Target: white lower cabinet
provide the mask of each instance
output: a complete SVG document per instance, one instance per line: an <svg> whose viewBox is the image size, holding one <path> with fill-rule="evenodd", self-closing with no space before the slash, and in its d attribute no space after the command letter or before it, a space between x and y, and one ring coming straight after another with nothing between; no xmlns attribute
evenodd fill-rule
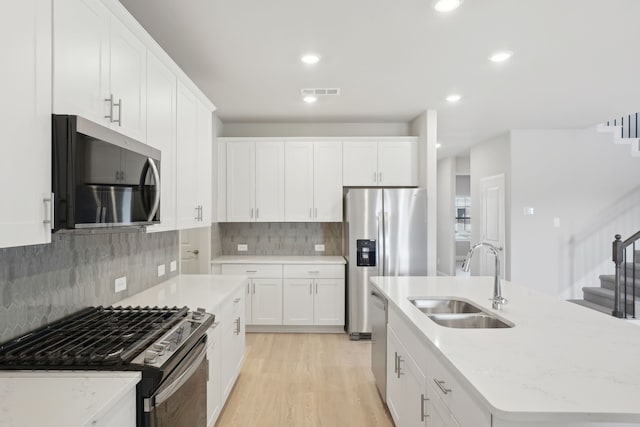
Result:
<svg viewBox="0 0 640 427"><path fill-rule="evenodd" d="M344 264L244 264L230 263L221 265L220 270L215 272L225 275L244 275L250 279L244 291L246 324L253 326L328 326L332 330L337 326L343 326L345 322L345 299Z"/></svg>
<svg viewBox="0 0 640 427"><path fill-rule="evenodd" d="M393 306L389 306L389 311L387 331L387 405L397 426L478 427L491 427L491 413L474 399L471 393L438 353L413 332Z"/></svg>
<svg viewBox="0 0 640 427"><path fill-rule="evenodd" d="M284 265L283 273L284 277L284 290L283 313L285 325L344 325L344 265L321 265L310 264L306 265Z"/></svg>
<svg viewBox="0 0 640 427"><path fill-rule="evenodd" d="M222 264L220 272L223 275L243 275L248 277L249 281L245 290L244 295L246 302L244 307L247 325L282 325L282 265L276 264Z"/></svg>
<svg viewBox="0 0 640 427"><path fill-rule="evenodd" d="M244 307L245 287L242 287L216 309L216 321L207 334L208 341L207 356L209 364L209 376L207 384L207 427L213 427L233 387L238 376L244 360L245 341Z"/></svg>

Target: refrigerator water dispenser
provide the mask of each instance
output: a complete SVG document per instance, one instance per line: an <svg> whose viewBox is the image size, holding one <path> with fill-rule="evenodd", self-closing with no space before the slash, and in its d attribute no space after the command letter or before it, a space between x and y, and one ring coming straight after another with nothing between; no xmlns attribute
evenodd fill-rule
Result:
<svg viewBox="0 0 640 427"><path fill-rule="evenodd" d="M357 267L376 267L376 240L358 239L356 251L357 251Z"/></svg>

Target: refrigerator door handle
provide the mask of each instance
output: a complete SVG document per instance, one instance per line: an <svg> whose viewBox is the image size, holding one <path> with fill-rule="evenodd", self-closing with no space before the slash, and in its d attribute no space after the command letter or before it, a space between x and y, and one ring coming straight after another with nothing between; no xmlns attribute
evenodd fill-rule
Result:
<svg viewBox="0 0 640 427"><path fill-rule="evenodd" d="M383 276L388 275L390 270L389 260L387 248L387 239L389 235L389 217L388 219L389 213L387 212L383 212L382 217L382 227L383 231L382 232L383 236L382 253L382 266Z"/></svg>
<svg viewBox="0 0 640 427"><path fill-rule="evenodd" d="M376 262L378 274L385 275L384 266L384 230L383 213L378 211L377 216L377 241Z"/></svg>

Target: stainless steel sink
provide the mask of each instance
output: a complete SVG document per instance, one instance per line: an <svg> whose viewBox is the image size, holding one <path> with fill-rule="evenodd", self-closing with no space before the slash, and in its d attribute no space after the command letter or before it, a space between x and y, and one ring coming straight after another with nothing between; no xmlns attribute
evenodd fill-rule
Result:
<svg viewBox="0 0 640 427"><path fill-rule="evenodd" d="M420 298L411 298L408 300L425 314L454 313L480 313L482 310L474 305L464 300L452 299L421 298Z"/></svg>
<svg viewBox="0 0 640 427"><path fill-rule="evenodd" d="M507 323L493 316L483 313L478 314L434 314L427 316L433 321L441 326L453 328L511 328L513 325Z"/></svg>
<svg viewBox="0 0 640 427"><path fill-rule="evenodd" d="M455 328L512 328L514 325L497 317L468 301L452 298L409 298L409 301L434 322L444 327Z"/></svg>

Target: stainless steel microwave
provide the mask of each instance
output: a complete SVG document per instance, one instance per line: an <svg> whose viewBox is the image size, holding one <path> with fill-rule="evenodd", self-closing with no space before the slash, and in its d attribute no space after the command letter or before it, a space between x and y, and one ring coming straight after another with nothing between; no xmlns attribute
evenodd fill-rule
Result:
<svg viewBox="0 0 640 427"><path fill-rule="evenodd" d="M160 222L160 151L105 127L78 116L70 115L53 115L52 132L52 190L54 194L54 231L76 229L104 228L153 225Z"/></svg>

